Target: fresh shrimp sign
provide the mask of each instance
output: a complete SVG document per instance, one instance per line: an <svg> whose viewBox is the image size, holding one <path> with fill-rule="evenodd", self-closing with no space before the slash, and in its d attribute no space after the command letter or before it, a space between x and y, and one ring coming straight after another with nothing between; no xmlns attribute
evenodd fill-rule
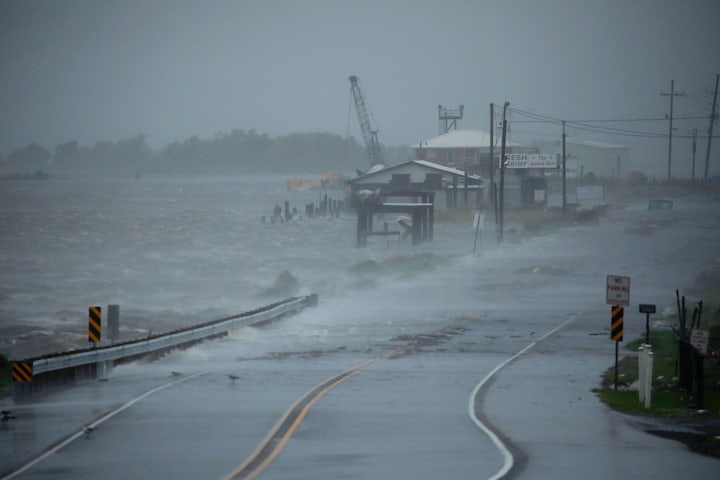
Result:
<svg viewBox="0 0 720 480"><path fill-rule="evenodd" d="M558 154L521 154L505 154L505 168L557 168L558 164Z"/></svg>

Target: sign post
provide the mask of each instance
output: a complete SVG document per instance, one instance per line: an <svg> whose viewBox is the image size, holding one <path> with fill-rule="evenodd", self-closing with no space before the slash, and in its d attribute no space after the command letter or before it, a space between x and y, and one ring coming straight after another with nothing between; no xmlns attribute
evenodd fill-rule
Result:
<svg viewBox="0 0 720 480"><path fill-rule="evenodd" d="M619 342L623 340L624 314L623 306L613 305L611 309L611 340L615 342L615 390L617 390L618 382L618 366Z"/></svg>
<svg viewBox="0 0 720 480"><path fill-rule="evenodd" d="M690 338L690 343L697 351L697 352L703 356L705 356L707 352L709 344L709 330L705 330L696 328L692 328Z"/></svg>
<svg viewBox="0 0 720 480"><path fill-rule="evenodd" d="M692 352L692 383L693 395L698 408L705 409L704 394L704 358L707 353L709 342L709 330L705 330L697 328L692 328L690 334L690 343L695 351Z"/></svg>
<svg viewBox="0 0 720 480"><path fill-rule="evenodd" d="M649 315L652 313L656 313L656 304L639 304L639 313L646 313L646 344L650 344L649 327Z"/></svg>
<svg viewBox="0 0 720 480"><path fill-rule="evenodd" d="M612 305L611 312L611 340L615 342L615 390L617 390L618 382L618 368L619 342L623 340L624 311L623 306L629 306L630 290L630 277L623 276L607 275L606 286L606 303Z"/></svg>

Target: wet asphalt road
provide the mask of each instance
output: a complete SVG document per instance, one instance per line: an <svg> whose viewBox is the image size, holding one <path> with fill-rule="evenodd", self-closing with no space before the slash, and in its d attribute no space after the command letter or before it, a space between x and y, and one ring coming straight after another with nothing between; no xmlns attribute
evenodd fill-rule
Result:
<svg viewBox="0 0 720 480"><path fill-rule="evenodd" d="M626 308L626 341L644 334L644 316L637 313L637 303L657 303L659 312L675 303L674 290L691 287L697 273L720 265L720 211L690 202L676 202L676 210L651 215L641 209L613 212L598 225L578 226L565 232L491 248L479 258L461 260L451 268L389 289L361 291L351 298L322 299L319 307L263 329L239 331L227 338L179 352L151 364L137 363L117 368L107 381L82 383L71 389L46 395L27 405L11 406L19 418L0 425L0 473L20 465L118 408L126 407L13 478L28 479L65 478L126 478L222 479L234 472L253 452L296 400L327 379L372 358L380 360L319 395L274 457L255 477L265 479L378 479L490 478L509 467L510 477L534 479L707 478L720 469L720 461L689 452L682 444L652 436L631 427L623 416L604 407L591 392L614 359L614 345L609 339L610 306L605 304L605 275L631 276L631 305ZM478 383L515 354L526 351L492 375L475 397L471 395ZM489 422L502 443L498 446L474 421ZM647 234L634 230L640 225L654 225ZM162 385L168 386L144 397L138 397Z"/></svg>

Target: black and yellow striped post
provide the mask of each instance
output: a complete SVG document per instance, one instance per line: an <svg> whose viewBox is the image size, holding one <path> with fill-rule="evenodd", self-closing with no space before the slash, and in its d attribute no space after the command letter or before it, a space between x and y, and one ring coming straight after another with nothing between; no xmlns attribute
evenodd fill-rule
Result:
<svg viewBox="0 0 720 480"><path fill-rule="evenodd" d="M88 338L89 342L94 343L99 343L101 339L101 319L102 315L100 306L89 306L88 321Z"/></svg>
<svg viewBox="0 0 720 480"><path fill-rule="evenodd" d="M616 305L611 306L611 340L615 342L615 390L617 390L618 382L618 366L619 342L623 340L624 310L622 306Z"/></svg>
<svg viewBox="0 0 720 480"><path fill-rule="evenodd" d="M31 362L12 362L11 377L16 382L32 382L33 368Z"/></svg>
<svg viewBox="0 0 720 480"><path fill-rule="evenodd" d="M623 332L624 314L624 310L622 306L614 305L611 311L611 340L618 342L623 340Z"/></svg>

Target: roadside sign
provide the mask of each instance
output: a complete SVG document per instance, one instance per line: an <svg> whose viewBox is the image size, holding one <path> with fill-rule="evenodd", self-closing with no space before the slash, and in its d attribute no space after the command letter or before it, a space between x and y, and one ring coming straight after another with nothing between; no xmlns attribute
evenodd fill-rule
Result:
<svg viewBox="0 0 720 480"><path fill-rule="evenodd" d="M649 314L656 313L656 305L654 304L640 304L639 307L639 312Z"/></svg>
<svg viewBox="0 0 720 480"><path fill-rule="evenodd" d="M629 306L630 290L630 277L624 276L607 275L606 296L606 303L610 305L614 305Z"/></svg>
<svg viewBox="0 0 720 480"><path fill-rule="evenodd" d="M32 382L33 368L32 362L12 362L12 366L11 375L12 379L16 382Z"/></svg>
<svg viewBox="0 0 720 480"><path fill-rule="evenodd" d="M639 304L639 313L646 313L646 344L650 344L649 315L656 313L656 304Z"/></svg>
<svg viewBox="0 0 720 480"><path fill-rule="evenodd" d="M691 329L690 341L691 345L699 351L703 355L705 355L708 349L709 343L709 330L697 329Z"/></svg>
<svg viewBox="0 0 720 480"><path fill-rule="evenodd" d="M475 213L474 216L473 224L473 228L477 230L478 229L482 230L484 229L485 219L485 213Z"/></svg>
<svg viewBox="0 0 720 480"><path fill-rule="evenodd" d="M604 204L604 196L603 185L597 186L578 186L576 190L576 201L581 207L590 208Z"/></svg>
<svg viewBox="0 0 720 480"><path fill-rule="evenodd" d="M553 169L558 167L559 154L528 154L518 153L516 154L505 154L505 168L514 168L518 169L535 168ZM501 164L499 168L503 168Z"/></svg>
<svg viewBox="0 0 720 480"><path fill-rule="evenodd" d="M101 339L101 316L102 318L101 310L102 310L100 306L91 306L88 310L88 338L89 342L94 343L99 343Z"/></svg>

